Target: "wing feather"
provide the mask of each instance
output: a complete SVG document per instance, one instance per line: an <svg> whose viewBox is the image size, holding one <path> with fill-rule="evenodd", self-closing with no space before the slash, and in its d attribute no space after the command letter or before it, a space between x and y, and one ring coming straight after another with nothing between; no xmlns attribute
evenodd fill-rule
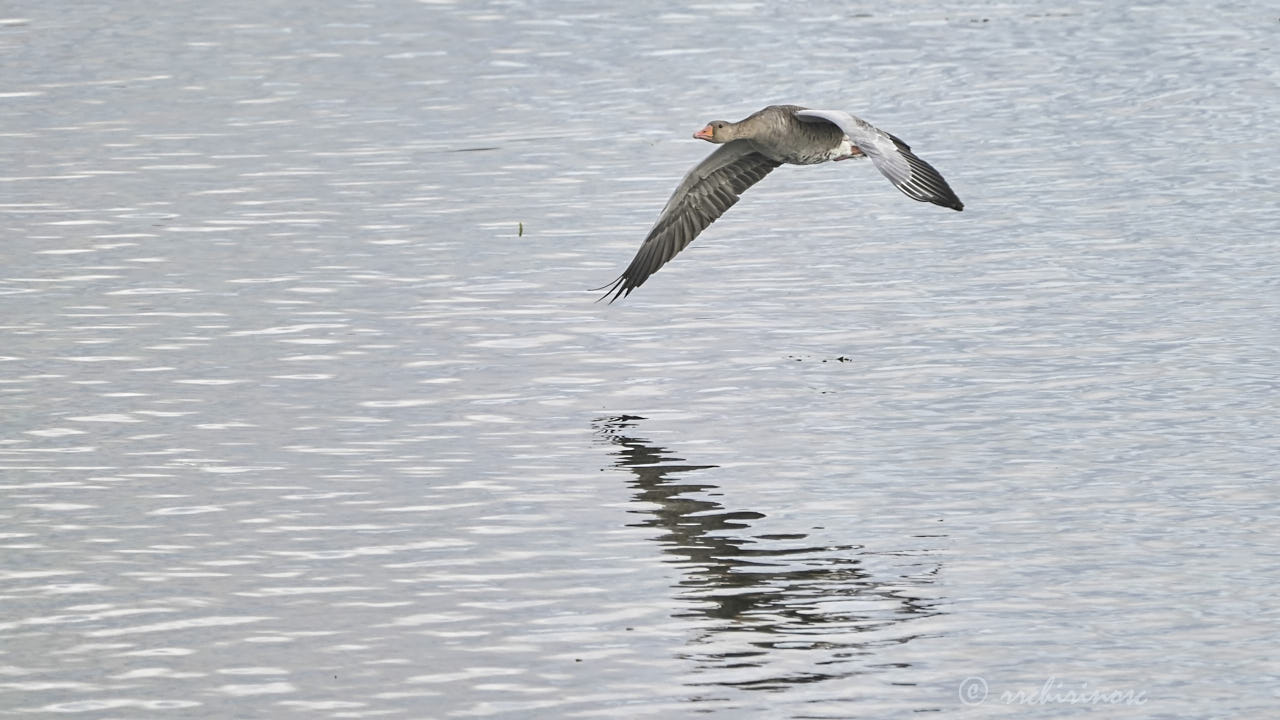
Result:
<svg viewBox="0 0 1280 720"><path fill-rule="evenodd" d="M610 302L626 296L689 244L706 228L738 201L742 193L762 179L781 164L757 152L749 141L737 140L722 145L689 172L668 201L661 214L626 270L614 282L596 290L604 290Z"/></svg>
<svg viewBox="0 0 1280 720"><path fill-rule="evenodd" d="M851 114L839 111L805 109L795 113L798 118L807 122L828 122L839 127L862 152L872 160L877 169L905 194L918 201L929 202L959 211L965 207L937 170L913 153L908 145L900 139Z"/></svg>

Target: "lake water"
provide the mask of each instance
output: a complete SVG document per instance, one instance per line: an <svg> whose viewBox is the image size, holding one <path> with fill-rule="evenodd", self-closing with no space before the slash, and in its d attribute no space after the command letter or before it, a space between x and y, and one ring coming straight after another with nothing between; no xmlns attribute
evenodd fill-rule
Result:
<svg viewBox="0 0 1280 720"><path fill-rule="evenodd" d="M1280 372L1279 13L1267 3L1078 4L409 2L156 4L10 2L0 18L0 261L0 717L173 718L726 718L1077 717L1091 707L1109 717L1266 717L1280 708ZM944 174L967 206L963 214L908 200L863 162L780 168L630 298L609 306L590 291L621 272L682 174L711 148L689 137L709 119L736 119L776 101L848 110L902 137Z"/></svg>

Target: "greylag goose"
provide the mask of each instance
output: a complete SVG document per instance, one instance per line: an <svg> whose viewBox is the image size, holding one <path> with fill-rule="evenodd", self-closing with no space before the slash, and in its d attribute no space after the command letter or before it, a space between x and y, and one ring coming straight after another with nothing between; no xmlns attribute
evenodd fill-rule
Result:
<svg viewBox="0 0 1280 720"><path fill-rule="evenodd" d="M692 137L721 145L683 178L626 270L615 281L601 288L610 302L626 296L694 240L696 236L737 202L741 194L781 164L807 165L866 156L903 193L914 199L961 211L964 206L936 169L912 153L905 141L843 111L814 110L792 105L775 105L763 109L738 122L712 121Z"/></svg>

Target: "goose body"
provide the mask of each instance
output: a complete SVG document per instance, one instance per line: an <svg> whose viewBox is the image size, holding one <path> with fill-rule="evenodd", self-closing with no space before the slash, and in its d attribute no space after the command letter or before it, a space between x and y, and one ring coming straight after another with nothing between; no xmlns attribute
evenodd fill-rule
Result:
<svg viewBox="0 0 1280 720"><path fill-rule="evenodd" d="M604 288L611 302L630 293L695 239L697 235L737 202L741 194L781 164L809 165L864 156L870 158L877 169L908 197L960 211L964 206L939 173L930 165L916 156L904 141L843 111L814 110L792 105L776 105L765 108L738 122L712 121L692 137L717 144L718 148L688 172L669 200L632 261L620 277Z"/></svg>

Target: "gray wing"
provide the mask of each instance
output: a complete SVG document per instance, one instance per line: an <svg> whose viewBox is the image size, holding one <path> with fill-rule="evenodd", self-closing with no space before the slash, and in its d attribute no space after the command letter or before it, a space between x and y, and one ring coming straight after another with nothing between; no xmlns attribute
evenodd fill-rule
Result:
<svg viewBox="0 0 1280 720"><path fill-rule="evenodd" d="M603 297L610 297L610 303L627 295L689 244L707 227L738 201L741 194L781 164L756 152L753 143L745 140L735 140L721 146L688 173L668 201L660 216L626 270L612 283L596 290L607 289Z"/></svg>
<svg viewBox="0 0 1280 720"><path fill-rule="evenodd" d="M840 128L860 151L871 159L878 170L905 194L918 201L929 202L959 211L963 209L963 204L935 168L912 153L910 147L898 138L873 126L860 118L841 111L817 110L800 110L794 114L804 122L828 122Z"/></svg>

